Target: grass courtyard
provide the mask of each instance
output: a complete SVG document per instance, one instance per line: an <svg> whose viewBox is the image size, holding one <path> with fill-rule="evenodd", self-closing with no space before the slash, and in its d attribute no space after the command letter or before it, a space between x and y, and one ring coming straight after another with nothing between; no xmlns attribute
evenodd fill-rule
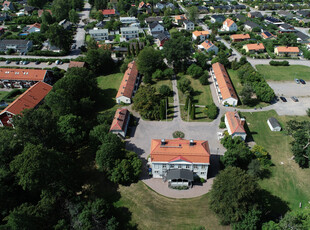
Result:
<svg viewBox="0 0 310 230"><path fill-rule="evenodd" d="M184 229L194 229L200 226L204 226L207 229L215 229L219 230L230 229L229 226L223 226L219 225L218 219L208 206L208 195L204 195L200 197L188 199L175 199L164 197L147 187L143 182L139 181L139 182L130 186L121 186L119 189L121 196L120 200L115 205L118 207L127 207L132 214L132 225L137 224L137 228L142 230L155 229L175 230Z"/></svg>
<svg viewBox="0 0 310 230"><path fill-rule="evenodd" d="M259 145L263 146L271 155L274 166L271 168L272 174L270 178L262 180L260 183L263 188L269 191L274 195L279 197L286 202L291 209L299 209L299 202L302 202L303 208L310 200L310 169L301 169L292 158L293 155L290 148L291 148L290 143L293 139L283 133L286 131L276 132L272 132L267 125L267 119L273 116L280 122L281 126L285 128L286 122L292 119L299 121L304 120L310 120L308 117L296 116L279 116L274 110L266 112L244 113L248 125L255 142Z"/></svg>
<svg viewBox="0 0 310 230"><path fill-rule="evenodd" d="M256 65L256 67L259 73L263 75L266 80L275 81L294 81L294 78L301 78L305 80L310 80L310 67L298 65L284 66L280 66L260 65Z"/></svg>

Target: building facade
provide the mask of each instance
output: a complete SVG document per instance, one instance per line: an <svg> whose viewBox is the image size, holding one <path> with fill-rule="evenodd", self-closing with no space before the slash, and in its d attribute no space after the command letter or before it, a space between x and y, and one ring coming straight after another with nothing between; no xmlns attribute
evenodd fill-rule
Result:
<svg viewBox="0 0 310 230"><path fill-rule="evenodd" d="M31 40L0 40L0 51L6 52L7 51L10 49L14 50L16 52L22 53L26 53L32 48L33 44Z"/></svg>
<svg viewBox="0 0 310 230"><path fill-rule="evenodd" d="M139 28L137 27L123 27L121 28L120 29L120 30L122 38L127 39L138 38L139 36Z"/></svg>
<svg viewBox="0 0 310 230"><path fill-rule="evenodd" d="M109 34L108 29L101 29L95 28L90 30L89 29L89 34L97 41L108 40L109 38Z"/></svg>
<svg viewBox="0 0 310 230"><path fill-rule="evenodd" d="M238 113L239 112L231 112L231 111L225 113L225 124L228 132L232 137L232 138L236 137L240 137L244 140L246 140L247 135L244 127L245 123L245 119L240 117Z"/></svg>

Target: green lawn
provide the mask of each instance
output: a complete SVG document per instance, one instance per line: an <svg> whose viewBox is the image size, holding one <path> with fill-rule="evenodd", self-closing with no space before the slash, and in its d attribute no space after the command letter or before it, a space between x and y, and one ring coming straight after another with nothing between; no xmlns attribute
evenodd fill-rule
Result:
<svg viewBox="0 0 310 230"><path fill-rule="evenodd" d="M208 195L190 199L174 199L165 197L160 195L149 188L141 181L136 184L132 184L131 186L120 186L119 190L121 197L119 201L115 205L118 207L127 207L132 214L131 221L133 225L137 223L137 228L143 230L154 229L177 230L183 229L190 230L202 225L207 229L215 229L219 230L224 229L231 229L227 226L223 226L219 225L218 220L214 213L208 208Z"/></svg>
<svg viewBox="0 0 310 230"><path fill-rule="evenodd" d="M292 158L292 155L290 143L293 139L285 134L284 131L278 132L272 132L267 125L267 119L272 116L278 119L282 127L285 127L286 122L292 119L301 121L302 120L310 120L308 117L296 116L279 116L274 110L266 112L244 113L247 123L255 142L259 145L262 145L271 155L274 166L272 168L272 175L269 179L265 179L260 182L261 186L288 203L288 206L292 209L298 209L300 201L304 207L310 199L310 169L301 169Z"/></svg>
<svg viewBox="0 0 310 230"><path fill-rule="evenodd" d="M279 81L293 81L295 77L296 78L301 78L305 80L310 80L310 67L298 65L284 66L280 66L260 65L256 65L256 67L259 73L263 75L266 80Z"/></svg>
<svg viewBox="0 0 310 230"><path fill-rule="evenodd" d="M3 98L10 92L8 91L0 91L0 101L4 99Z"/></svg>
<svg viewBox="0 0 310 230"><path fill-rule="evenodd" d="M115 73L117 74L113 74L105 76L101 76L97 78L98 85L101 90L102 99L102 103L104 103L100 106L100 110L113 109L115 109L120 106L116 104L116 102L115 98L124 75L123 73Z"/></svg>
<svg viewBox="0 0 310 230"><path fill-rule="evenodd" d="M89 41L91 37L88 33L85 38L85 41L88 42L89 42Z"/></svg>

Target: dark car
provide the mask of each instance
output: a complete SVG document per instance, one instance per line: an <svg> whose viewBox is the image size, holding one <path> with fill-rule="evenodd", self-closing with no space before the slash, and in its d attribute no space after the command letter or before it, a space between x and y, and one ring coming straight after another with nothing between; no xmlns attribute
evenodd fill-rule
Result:
<svg viewBox="0 0 310 230"><path fill-rule="evenodd" d="M9 64L12 62L9 60L8 60L4 63Z"/></svg>
<svg viewBox="0 0 310 230"><path fill-rule="evenodd" d="M15 64L19 65L20 62L18 61L16 61Z"/></svg>
<svg viewBox="0 0 310 230"><path fill-rule="evenodd" d="M287 102L286 98L282 96L280 98L283 102Z"/></svg>
<svg viewBox="0 0 310 230"><path fill-rule="evenodd" d="M306 83L303 79L299 79L300 83L302 84L306 84Z"/></svg>
<svg viewBox="0 0 310 230"><path fill-rule="evenodd" d="M35 64L38 65L42 62L39 61L36 61Z"/></svg>
<svg viewBox="0 0 310 230"><path fill-rule="evenodd" d="M291 98L294 102L298 102L299 101L297 97L293 96Z"/></svg>

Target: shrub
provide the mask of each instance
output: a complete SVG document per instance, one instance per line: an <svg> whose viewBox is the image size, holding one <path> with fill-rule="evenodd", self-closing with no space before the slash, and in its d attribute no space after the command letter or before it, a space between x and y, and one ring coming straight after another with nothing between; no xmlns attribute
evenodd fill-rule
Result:
<svg viewBox="0 0 310 230"><path fill-rule="evenodd" d="M175 131L173 134L173 138L184 138L185 136L185 134L183 132L179 131Z"/></svg>
<svg viewBox="0 0 310 230"><path fill-rule="evenodd" d="M310 108L308 108L306 112L307 112L308 117L310 117Z"/></svg>
<svg viewBox="0 0 310 230"><path fill-rule="evenodd" d="M225 116L224 114L221 118L221 122L225 122Z"/></svg>
<svg viewBox="0 0 310 230"><path fill-rule="evenodd" d="M289 62L287 61L273 61L273 60L268 63L272 66L289 66Z"/></svg>
<svg viewBox="0 0 310 230"><path fill-rule="evenodd" d="M185 93L186 91L191 92L193 91L193 88L191 86L191 81L189 79L185 78L184 78L178 81L178 88L182 91L180 92Z"/></svg>
<svg viewBox="0 0 310 230"><path fill-rule="evenodd" d="M216 105L213 103L211 104L206 106L206 115L209 117L207 118L214 119L216 118L218 113L218 109Z"/></svg>
<svg viewBox="0 0 310 230"><path fill-rule="evenodd" d="M163 95L164 96L170 96L172 91L171 90L169 86L167 85L161 85L159 89L159 93Z"/></svg>
<svg viewBox="0 0 310 230"><path fill-rule="evenodd" d="M195 78L198 78L203 75L203 69L199 66L195 65L197 64L192 64L187 70L187 74L188 74Z"/></svg>
<svg viewBox="0 0 310 230"><path fill-rule="evenodd" d="M200 178L200 182L203 183L207 181L203 178Z"/></svg>
<svg viewBox="0 0 310 230"><path fill-rule="evenodd" d="M222 129L226 128L226 126L225 122L220 122L219 128Z"/></svg>
<svg viewBox="0 0 310 230"><path fill-rule="evenodd" d="M210 77L206 74L203 74L199 79L200 83L203 85L207 85L208 83L208 77Z"/></svg>

